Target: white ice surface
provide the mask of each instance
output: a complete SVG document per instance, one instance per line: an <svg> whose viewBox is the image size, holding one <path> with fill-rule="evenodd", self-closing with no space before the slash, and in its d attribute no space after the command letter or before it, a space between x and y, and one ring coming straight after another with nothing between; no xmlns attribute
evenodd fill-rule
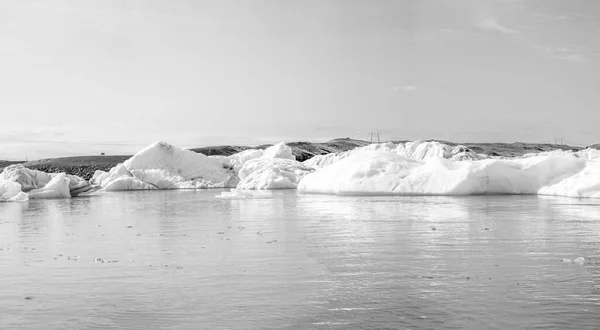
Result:
<svg viewBox="0 0 600 330"><path fill-rule="evenodd" d="M240 170L238 174L240 179L236 189L241 190L260 190L283 189L295 189L302 178L314 170L306 166L301 163L294 160L278 158L258 158L246 162Z"/></svg>
<svg viewBox="0 0 600 330"><path fill-rule="evenodd" d="M0 180L0 202L9 201L13 201L22 202L28 200L28 195L21 191L21 184L13 181Z"/></svg>
<svg viewBox="0 0 600 330"><path fill-rule="evenodd" d="M295 156L292 153L292 148L288 146L282 141L270 147L265 150L262 156L262 158L276 158L283 159L296 160Z"/></svg>
<svg viewBox="0 0 600 330"><path fill-rule="evenodd" d="M25 167L21 164L15 164L17 165L12 165L5 168L0 175L0 181L10 181L18 183L21 185L21 190L25 192L35 189L43 187L50 182L52 178L50 174L41 171L30 169Z"/></svg>
<svg viewBox="0 0 600 330"><path fill-rule="evenodd" d="M389 142L385 143L371 144L363 147L359 147L349 151L338 153L334 153L323 155L318 155L310 159L303 162L307 166L315 168L322 168L358 153L366 151L372 151L389 152L397 154L405 158L415 160L423 160L431 158L446 158L459 161L466 160L476 160L489 158L486 155L478 154L466 147L460 145L453 147L446 145L436 141L426 141L418 140L416 141L396 144Z"/></svg>
<svg viewBox="0 0 600 330"><path fill-rule="evenodd" d="M163 189L180 182L198 180L202 180L209 187L221 187L234 175L231 164L217 158L211 158L202 154L176 147L164 142L157 142L145 148L126 161L123 164L128 171L135 177L142 181L149 183Z"/></svg>
<svg viewBox="0 0 600 330"><path fill-rule="evenodd" d="M65 173L59 173L61 174L54 175L50 181L44 187L32 190L29 193L29 199L54 198L70 198L71 196L69 186L70 180Z"/></svg>
<svg viewBox="0 0 600 330"><path fill-rule="evenodd" d="M81 192L86 190L89 185L87 181L75 175L69 175L62 173L57 174L53 173L48 174L44 172L30 169L20 164L6 167L0 175L0 201L17 201L21 202L29 199L42 198L67 198L71 197L71 191Z"/></svg>
<svg viewBox="0 0 600 330"><path fill-rule="evenodd" d="M153 190L158 188L150 184L143 182L136 178L131 176L123 175L112 180L108 182L103 188L107 191L111 191L134 190Z"/></svg>
<svg viewBox="0 0 600 330"><path fill-rule="evenodd" d="M382 194L405 195L459 195L482 194L538 194L580 197L600 197L600 163L571 155L553 156L540 156L518 159L492 159L473 161L469 160L459 161L437 157L417 157L425 160L415 160L391 151L359 151L315 172L304 177L298 185L298 190L311 193L342 194Z"/></svg>
<svg viewBox="0 0 600 330"><path fill-rule="evenodd" d="M230 160L224 157L209 157L202 154L176 147L164 142L157 142L143 149L122 164L113 168L108 172L96 171L90 182L101 186L106 190L112 191L119 190L172 189L214 188L233 187L237 184L237 178Z"/></svg>

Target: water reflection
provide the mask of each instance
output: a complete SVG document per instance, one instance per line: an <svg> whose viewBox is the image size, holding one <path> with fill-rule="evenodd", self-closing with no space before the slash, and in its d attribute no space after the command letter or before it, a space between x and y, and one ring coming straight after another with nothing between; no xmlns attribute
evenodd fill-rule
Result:
<svg viewBox="0 0 600 330"><path fill-rule="evenodd" d="M109 193L96 197L65 200L39 200L21 204L0 203L0 276L5 284L0 300L0 328L146 328L150 327L209 328L503 328L528 327L591 328L599 323L600 268L598 234L600 230L598 205L590 201L530 196L417 197L375 197L299 195L292 191L276 191L249 198L215 199L219 191L165 191L155 192ZM562 258L586 257L585 264L561 263Z"/></svg>

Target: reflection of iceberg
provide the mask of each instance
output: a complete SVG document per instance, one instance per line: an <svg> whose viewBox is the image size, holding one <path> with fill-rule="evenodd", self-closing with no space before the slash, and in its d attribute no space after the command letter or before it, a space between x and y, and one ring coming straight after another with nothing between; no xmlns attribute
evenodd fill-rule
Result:
<svg viewBox="0 0 600 330"><path fill-rule="evenodd" d="M542 194L581 197L600 197L600 162L570 155L556 156L538 156L520 159L493 159L474 161L455 161L439 157L431 157L421 161L408 158L394 151L359 151L316 172L305 176L299 184L298 190L305 192L336 194L382 194L405 195L459 195L482 194Z"/></svg>

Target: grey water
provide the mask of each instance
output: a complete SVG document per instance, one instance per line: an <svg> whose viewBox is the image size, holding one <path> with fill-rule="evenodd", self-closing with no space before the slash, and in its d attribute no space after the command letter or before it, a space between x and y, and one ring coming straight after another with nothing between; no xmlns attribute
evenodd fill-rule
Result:
<svg viewBox="0 0 600 330"><path fill-rule="evenodd" d="M0 329L436 329L596 329L600 327L600 204L599 200L522 196L416 197L348 197L298 194L294 191L282 191L235 199L214 198L221 191L164 191L109 193L99 196L0 204ZM571 262L581 256L584 262Z"/></svg>

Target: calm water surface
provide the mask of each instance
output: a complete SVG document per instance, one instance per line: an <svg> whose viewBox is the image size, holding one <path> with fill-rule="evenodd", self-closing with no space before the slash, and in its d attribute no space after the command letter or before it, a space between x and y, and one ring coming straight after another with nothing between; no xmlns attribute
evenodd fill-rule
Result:
<svg viewBox="0 0 600 330"><path fill-rule="evenodd" d="M86 198L46 200L0 204L0 329L93 329L97 328L180 329L344 329L366 328L391 329L510 329L523 328L600 329L600 200L518 196L432 197L343 197L299 194L290 190L240 199L216 199L217 190L113 193ZM585 263L562 262L584 256Z"/></svg>

